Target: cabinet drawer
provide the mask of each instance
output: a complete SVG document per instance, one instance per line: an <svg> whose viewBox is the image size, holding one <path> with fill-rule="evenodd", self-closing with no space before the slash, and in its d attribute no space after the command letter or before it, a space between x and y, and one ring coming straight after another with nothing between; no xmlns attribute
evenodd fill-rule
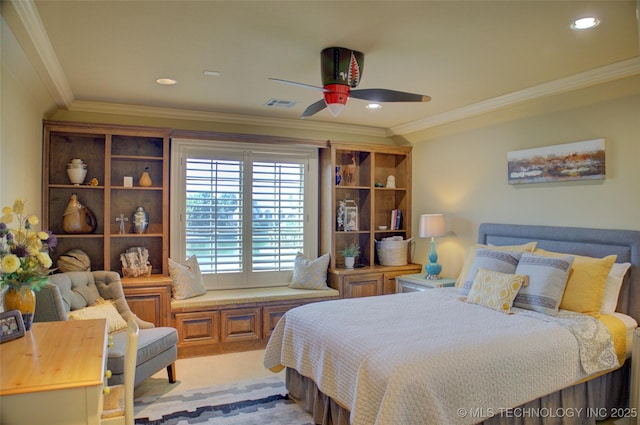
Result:
<svg viewBox="0 0 640 425"><path fill-rule="evenodd" d="M347 298L373 296L382 294L383 288L383 274L362 274L364 275L344 276L344 297Z"/></svg>
<svg viewBox="0 0 640 425"><path fill-rule="evenodd" d="M295 304L293 305L269 306L263 307L263 338L268 339L271 335L275 327L282 316L289 310L302 304Z"/></svg>
<svg viewBox="0 0 640 425"><path fill-rule="evenodd" d="M215 311L209 312L181 313L175 313L174 325L178 332L179 336L179 346L187 346L191 345L204 346L213 345L217 344L220 340L219 334L220 316L219 312Z"/></svg>
<svg viewBox="0 0 640 425"><path fill-rule="evenodd" d="M260 308L246 308L244 309L239 309L223 310L221 313L221 342L246 341L260 340L262 337L262 318L260 314Z"/></svg>

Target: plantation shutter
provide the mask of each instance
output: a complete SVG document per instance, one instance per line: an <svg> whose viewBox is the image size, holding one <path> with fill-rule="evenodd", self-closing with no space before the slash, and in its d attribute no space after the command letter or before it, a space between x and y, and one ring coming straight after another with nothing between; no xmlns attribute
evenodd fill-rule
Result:
<svg viewBox="0 0 640 425"><path fill-rule="evenodd" d="M184 188L184 198L172 199L172 211L177 207L180 212L177 216L172 214L172 220L177 218L181 231L172 236L172 253L175 245L187 258L196 254L207 289L216 289L286 285L290 282L296 254L302 251L312 259L317 251L317 151L299 150L264 152L264 146L251 147L234 145L230 148L195 145L191 140L182 144L173 140L180 154L175 160L181 171L171 175L177 188Z"/></svg>
<svg viewBox="0 0 640 425"><path fill-rule="evenodd" d="M252 271L273 271L292 270L296 253L303 250L304 234L304 165L297 163L269 162L256 161L252 163L253 168L252 189Z"/></svg>
<svg viewBox="0 0 640 425"><path fill-rule="evenodd" d="M243 161L237 160L186 158L186 246L187 256L196 255L202 272L220 273L218 272L235 273L243 271L243 213L244 209L243 188Z"/></svg>

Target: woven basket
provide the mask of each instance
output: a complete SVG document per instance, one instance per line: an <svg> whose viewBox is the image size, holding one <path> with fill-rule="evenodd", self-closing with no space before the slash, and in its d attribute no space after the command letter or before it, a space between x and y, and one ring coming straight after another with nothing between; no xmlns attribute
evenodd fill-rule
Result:
<svg viewBox="0 0 640 425"><path fill-rule="evenodd" d="M405 240L397 241L375 241L379 264L387 266L396 266L408 264L408 250L411 240L410 238Z"/></svg>
<svg viewBox="0 0 640 425"><path fill-rule="evenodd" d="M123 277L148 277L150 276L152 271L152 266L148 264L145 268L139 269L127 268L123 268L122 271Z"/></svg>

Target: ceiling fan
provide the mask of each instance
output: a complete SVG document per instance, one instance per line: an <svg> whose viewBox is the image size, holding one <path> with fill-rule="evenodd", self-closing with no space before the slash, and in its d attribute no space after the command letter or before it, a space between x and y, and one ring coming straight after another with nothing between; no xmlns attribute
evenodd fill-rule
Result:
<svg viewBox="0 0 640 425"><path fill-rule="evenodd" d="M275 78L268 78L275 81L301 87L315 89L323 92L325 98L308 106L300 117L302 118L310 117L327 107L334 117L338 116L346 104L349 97L357 98L374 102L426 102L432 99L429 96L385 89L367 89L351 90L357 87L362 76L364 59L364 53L341 47L329 47L322 50L321 55L321 65L322 87Z"/></svg>

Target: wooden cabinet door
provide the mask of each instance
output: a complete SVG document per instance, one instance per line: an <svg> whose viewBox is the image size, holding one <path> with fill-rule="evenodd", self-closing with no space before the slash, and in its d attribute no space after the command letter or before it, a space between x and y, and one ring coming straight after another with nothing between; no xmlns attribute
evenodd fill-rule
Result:
<svg viewBox="0 0 640 425"><path fill-rule="evenodd" d="M383 288L383 274L361 274L363 275L344 276L343 287L344 298L354 298L359 297L374 296L382 294Z"/></svg>
<svg viewBox="0 0 640 425"><path fill-rule="evenodd" d="M170 308L171 298L171 278L160 276L152 276L147 278L126 278L122 279L124 295L131 310L141 319L152 323L156 326L171 326Z"/></svg>

